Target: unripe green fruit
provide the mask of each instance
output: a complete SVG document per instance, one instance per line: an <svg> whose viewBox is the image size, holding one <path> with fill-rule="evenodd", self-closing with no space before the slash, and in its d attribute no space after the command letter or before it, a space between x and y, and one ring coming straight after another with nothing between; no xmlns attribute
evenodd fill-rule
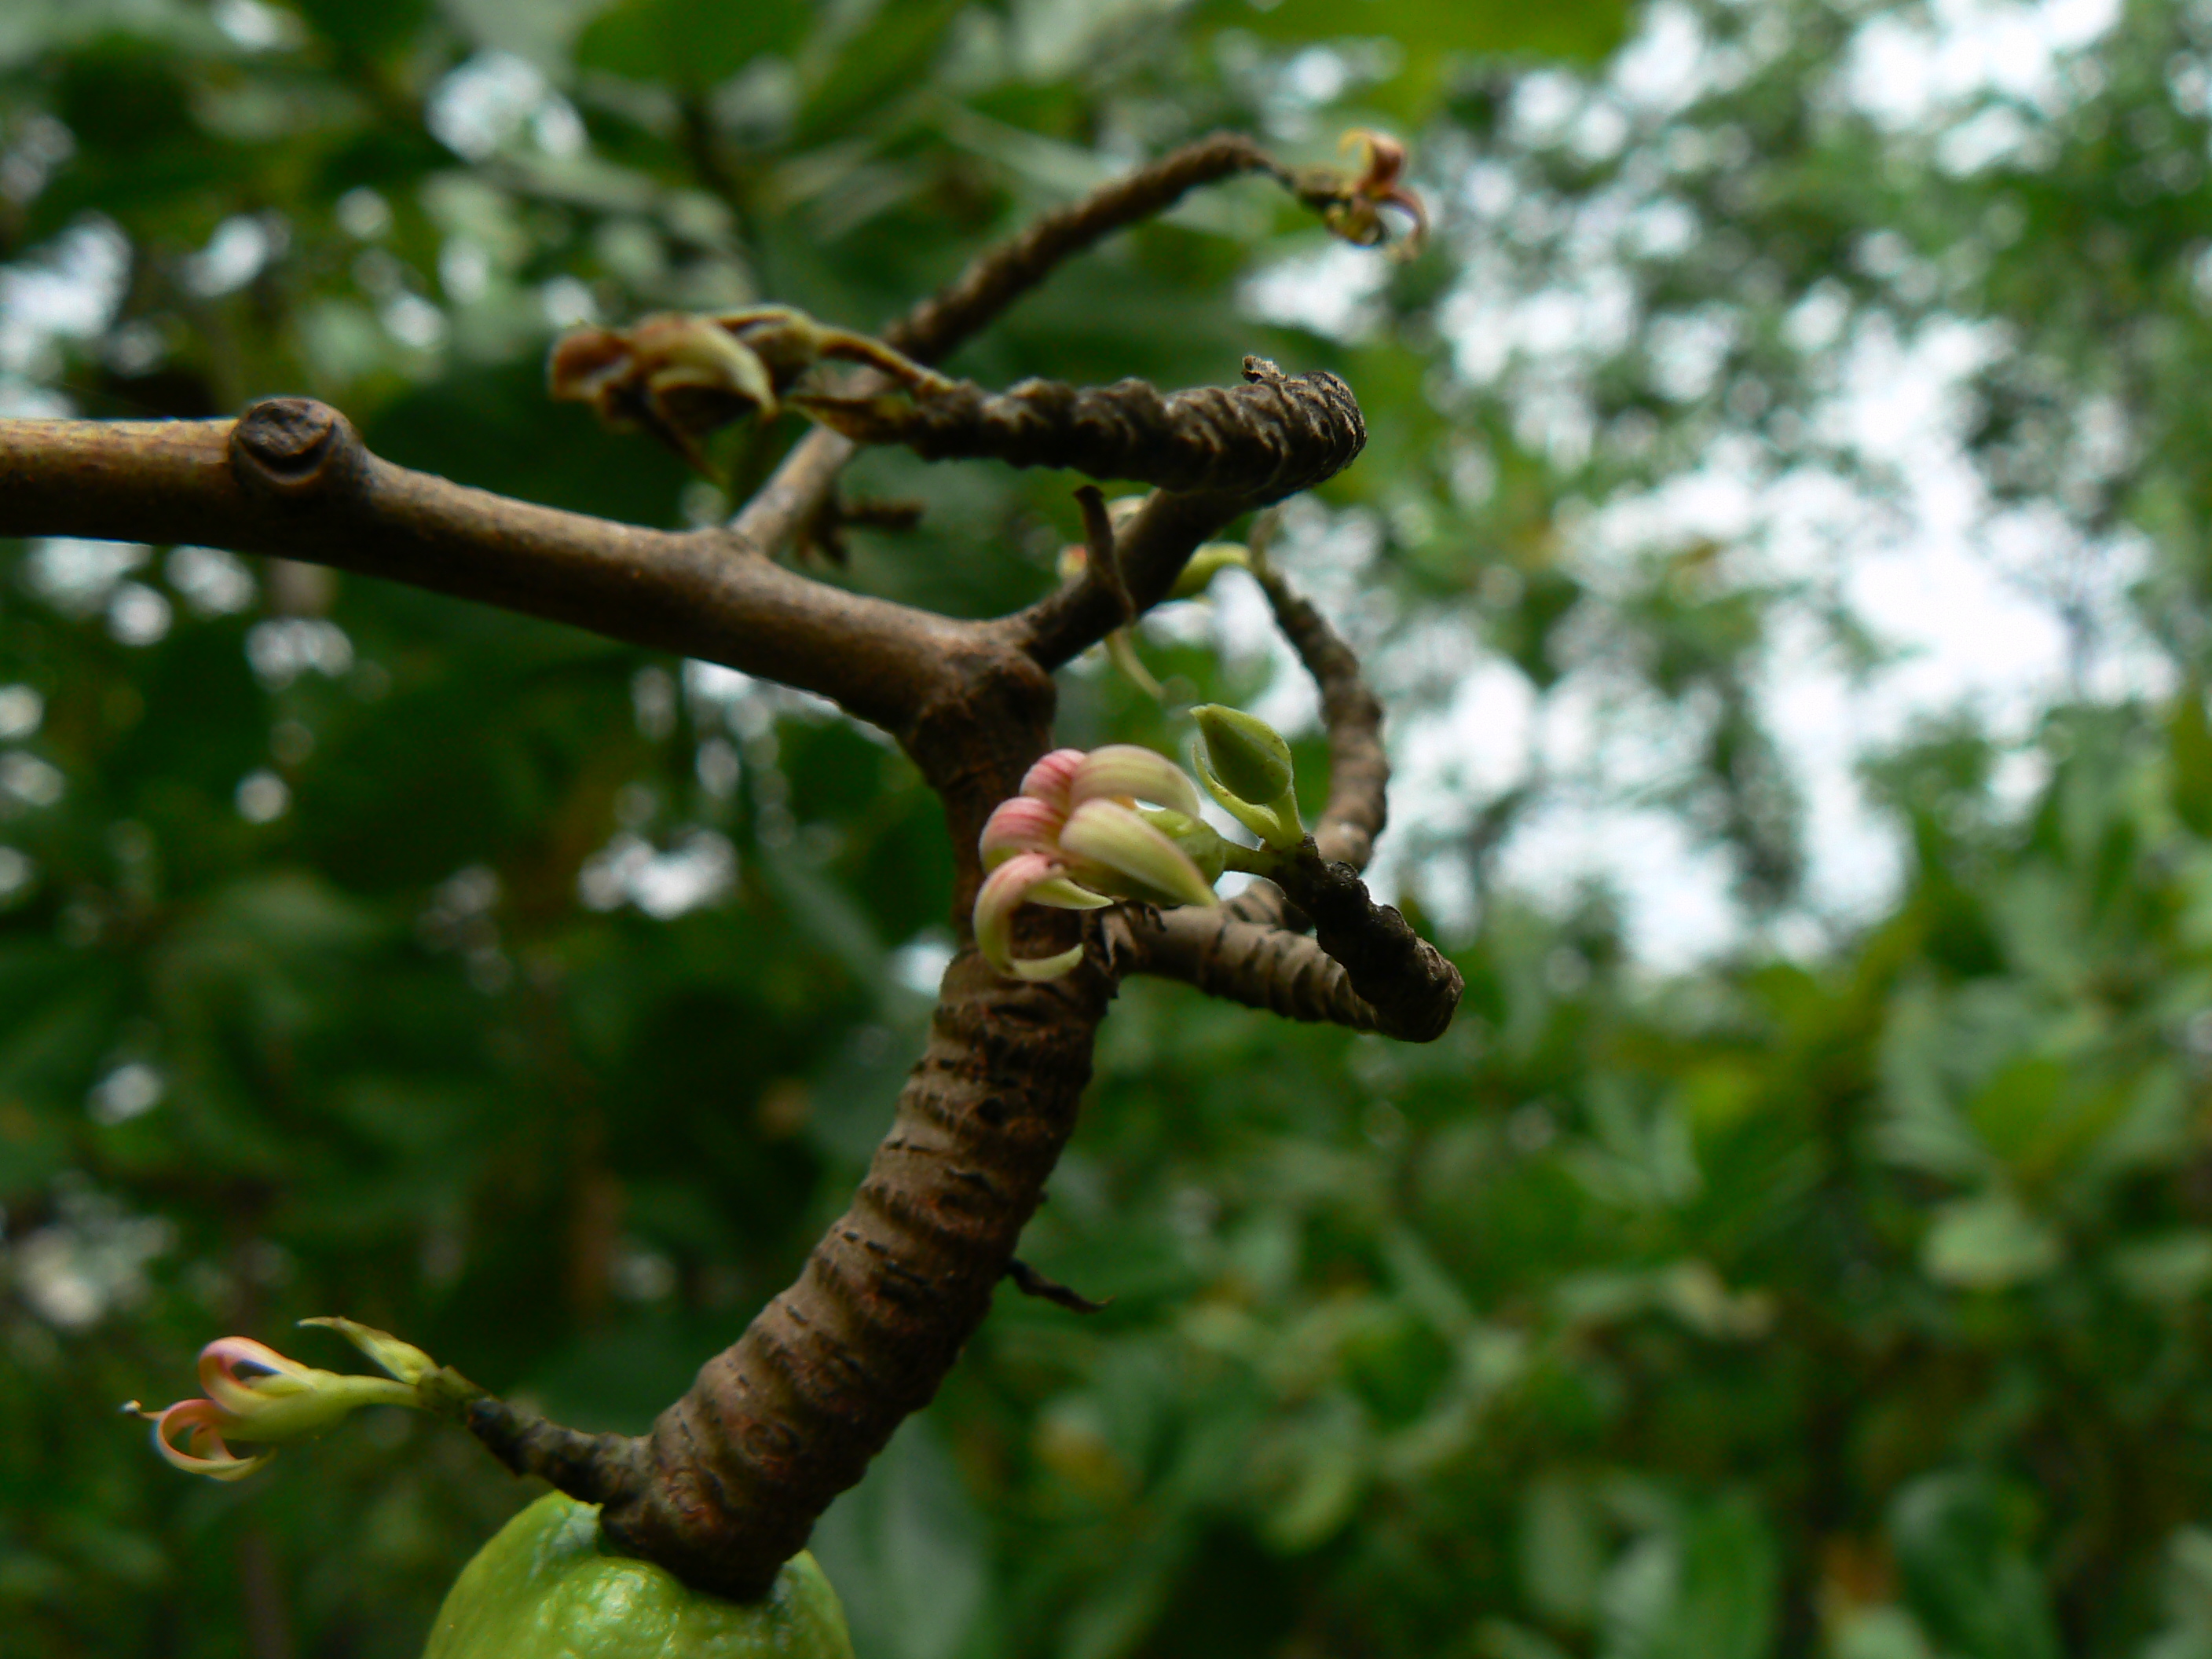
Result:
<svg viewBox="0 0 2212 1659"><path fill-rule="evenodd" d="M785 1564L768 1594L758 1601L740 1604L693 1590L657 1565L601 1552L596 1508L555 1492L541 1498L513 1518L465 1568L441 1608L423 1659L854 1659L849 1637L836 1594L811 1556L803 1553Z"/></svg>

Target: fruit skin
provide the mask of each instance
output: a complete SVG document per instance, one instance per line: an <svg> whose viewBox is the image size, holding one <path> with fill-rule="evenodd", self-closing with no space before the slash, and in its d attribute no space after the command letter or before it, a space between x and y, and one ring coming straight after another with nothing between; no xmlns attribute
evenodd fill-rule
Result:
<svg viewBox="0 0 2212 1659"><path fill-rule="evenodd" d="M811 1555L803 1553L785 1565L765 1598L741 1604L692 1590L665 1570L646 1561L601 1552L595 1507L554 1492L538 1500L511 1520L464 1569L441 1609L422 1659L854 1659L850 1639L836 1595Z"/></svg>

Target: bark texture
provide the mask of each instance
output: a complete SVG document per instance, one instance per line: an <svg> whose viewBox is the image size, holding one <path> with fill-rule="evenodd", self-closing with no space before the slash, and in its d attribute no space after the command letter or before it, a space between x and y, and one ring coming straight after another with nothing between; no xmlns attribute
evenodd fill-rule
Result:
<svg viewBox="0 0 2212 1659"><path fill-rule="evenodd" d="M707 1362L688 1395L663 1413L641 1449L630 1488L608 1498L601 1524L617 1545L665 1565L693 1584L742 1600L763 1592L781 1562L800 1548L829 1498L855 1483L905 1416L926 1405L982 1319L1075 1122L1110 983L1091 969L1041 987L1002 980L969 951L949 967L927 1049L902 1091L896 1119L851 1206L815 1249L799 1282L769 1304L735 1346Z"/></svg>
<svg viewBox="0 0 2212 1659"><path fill-rule="evenodd" d="M1267 359L1245 358L1243 386L1203 387L1165 395L1134 379L1094 389L1031 380L999 394L963 380L939 393L854 398L798 395L790 401L858 443L905 445L924 459L994 459L1018 467L1043 466L1076 471L1099 480L1134 480L1176 492L1214 491L1236 495L1244 507L1263 506L1323 482L1355 459L1367 437L1357 403L1343 380L1322 369L1288 377Z"/></svg>

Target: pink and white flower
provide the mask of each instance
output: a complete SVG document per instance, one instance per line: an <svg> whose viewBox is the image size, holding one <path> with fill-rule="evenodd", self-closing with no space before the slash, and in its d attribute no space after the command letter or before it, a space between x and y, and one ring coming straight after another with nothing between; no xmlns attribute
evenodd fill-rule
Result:
<svg viewBox="0 0 2212 1659"><path fill-rule="evenodd" d="M1046 981L1070 972L1083 957L1080 946L1043 958L1016 958L1011 951L1013 915L1024 902L1065 908L1097 909L1123 897L1163 905L1218 903L1211 882L1220 872L1217 856L1212 878L1175 837L1141 813L1138 803L1149 800L1190 841L1212 836L1200 821L1198 792L1186 774L1167 757L1134 744L1109 744L1090 753L1066 748L1046 755L1026 773L1020 793L999 805L983 828L979 847L988 875L975 904L974 924L979 951L994 968L1010 977Z"/></svg>
<svg viewBox="0 0 2212 1659"><path fill-rule="evenodd" d="M177 1468L223 1480L239 1480L271 1461L273 1451L240 1457L229 1443L271 1444L317 1434L361 1407L379 1403L419 1407L423 1402L413 1382L390 1378L331 1373L301 1364L251 1339L229 1335L206 1345L198 1358L198 1376L207 1397L179 1401L157 1413L146 1411L134 1400L124 1408L153 1422L155 1449Z"/></svg>

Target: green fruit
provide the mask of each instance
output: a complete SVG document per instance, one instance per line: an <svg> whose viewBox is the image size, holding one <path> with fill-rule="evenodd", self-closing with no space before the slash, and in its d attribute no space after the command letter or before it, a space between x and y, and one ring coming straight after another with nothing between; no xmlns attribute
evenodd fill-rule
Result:
<svg viewBox="0 0 2212 1659"><path fill-rule="evenodd" d="M464 1569L440 1611L423 1659L854 1659L849 1637L836 1594L811 1556L803 1553L785 1564L765 1598L741 1604L692 1590L657 1565L601 1551L596 1508L556 1492L543 1497L512 1519Z"/></svg>

